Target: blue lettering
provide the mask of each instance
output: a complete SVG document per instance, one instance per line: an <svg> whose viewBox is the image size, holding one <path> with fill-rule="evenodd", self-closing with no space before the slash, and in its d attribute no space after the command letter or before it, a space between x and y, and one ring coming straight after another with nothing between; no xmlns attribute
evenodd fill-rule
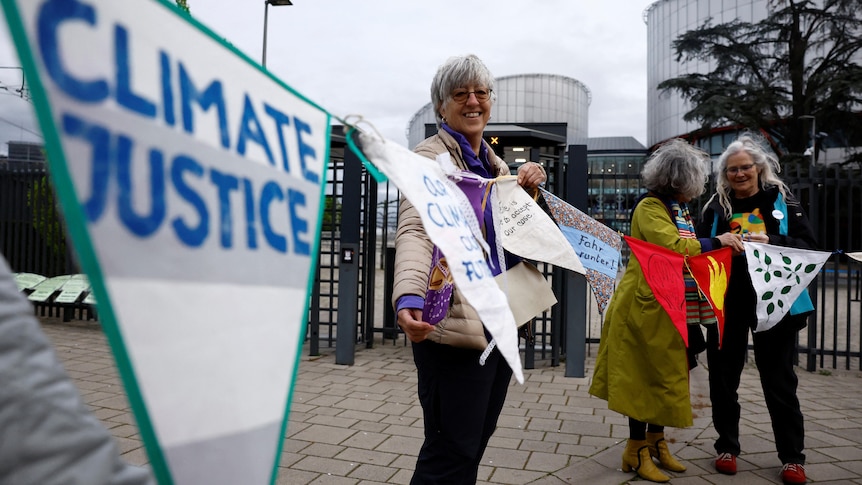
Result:
<svg viewBox="0 0 862 485"><path fill-rule="evenodd" d="M445 220L443 220L443 215L441 210L439 204L431 202L433 203L428 203L427 209L427 213L432 222L439 227L443 227L445 224Z"/></svg>
<svg viewBox="0 0 862 485"><path fill-rule="evenodd" d="M48 74L61 90L70 96L82 102L97 103L109 97L109 84L103 79L85 81L76 78L66 71L60 58L59 43L57 32L62 23L73 20L81 20L90 25L96 25L96 10L90 5L83 4L75 0L51 0L44 3L39 12L37 20L37 30L39 50Z"/></svg>
<svg viewBox="0 0 862 485"><path fill-rule="evenodd" d="M206 240L209 230L209 215L203 198L188 185L183 178L183 173L188 172L200 179L203 177L204 169L196 160L181 154L174 159L171 169L171 179L176 190L180 197L187 201L198 212L199 220L197 227L191 227L180 217L176 217L172 222L172 226L180 240L187 245L193 247L198 247Z"/></svg>
<svg viewBox="0 0 862 485"><path fill-rule="evenodd" d="M265 103L264 106L265 111L276 123L276 129L278 136L283 169L288 173L290 172L289 161L287 153L285 137L282 127L290 125L290 117Z"/></svg>
<svg viewBox="0 0 862 485"><path fill-rule="evenodd" d="M246 222L246 227L248 246L251 249L256 249L257 246L254 203L254 196L252 182L248 179L243 179L244 192L245 196Z"/></svg>
<svg viewBox="0 0 862 485"><path fill-rule="evenodd" d="M244 105L242 117L240 124L240 131L237 146L237 152L241 155L245 155L246 151L246 140L247 138L259 144L264 150L271 165L276 165L268 143L262 130L248 95L244 95Z"/></svg>
<svg viewBox="0 0 862 485"><path fill-rule="evenodd" d="M273 230L270 221L270 205L273 198L277 198L280 202L284 200L284 195L279 185L275 181L270 181L263 187L260 198L260 204L261 222L266 240L273 249L283 253L287 251L287 239Z"/></svg>
<svg viewBox="0 0 862 485"><path fill-rule="evenodd" d="M136 214L133 207L134 191L131 173L131 154L133 146L133 140L121 134L117 139L116 159L117 169L117 180L119 188L118 208L120 219L134 234L140 237L145 237L154 233L165 219L166 212L165 197L165 181L163 156L160 150L151 149L149 153L150 171L150 195L151 204L149 216L140 216Z"/></svg>
<svg viewBox="0 0 862 485"><path fill-rule="evenodd" d="M303 139L303 133L312 134L310 126L300 119L294 116L294 124L296 131L299 153L300 164L303 177L308 181L312 183L318 183L319 179L317 174L307 169L306 158L316 159L316 152L312 146L306 144Z"/></svg>
<svg viewBox="0 0 862 485"><path fill-rule="evenodd" d="M294 253L300 255L308 256L311 252L310 244L307 241L300 239L300 234L308 234L308 222L299 216L297 209L298 206L305 207L306 205L305 193L292 189L288 189L288 200L290 213L290 217L294 246Z"/></svg>
<svg viewBox="0 0 862 485"><path fill-rule="evenodd" d="M156 108L154 103L132 92L130 85L131 81L131 75L128 54L129 49L128 44L128 34L125 28L120 25L115 25L115 59L117 70L116 100L119 105L127 108L148 118L155 118Z"/></svg>
<svg viewBox="0 0 862 485"><path fill-rule="evenodd" d="M165 51L160 51L159 55L161 68L162 106L164 113L164 120L166 124L171 127L175 125L175 113L173 88L171 84L171 68L170 59Z"/></svg>
<svg viewBox="0 0 862 485"><path fill-rule="evenodd" d="M232 175L223 173L211 168L210 176L211 180L218 188L218 194L220 218L220 243L223 248L232 248L232 221L230 199L230 192L238 189L238 178Z"/></svg>
<svg viewBox="0 0 862 485"><path fill-rule="evenodd" d="M479 245L473 237L464 236L460 236L460 240L467 251L477 251L481 249Z"/></svg>
<svg viewBox="0 0 862 485"><path fill-rule="evenodd" d="M194 117L192 109L192 102L196 102L205 112L215 104L218 114L218 124L221 136L221 143L224 148L230 148L230 141L227 123L226 107L221 82L216 80L211 83L202 93L196 89L184 66L181 62L179 68L181 97L183 121L183 127L187 133L194 133Z"/></svg>
<svg viewBox="0 0 862 485"><path fill-rule="evenodd" d="M447 191L442 181L438 180L433 180L427 176L423 176L423 182L430 194L434 196L446 195Z"/></svg>
<svg viewBox="0 0 862 485"><path fill-rule="evenodd" d="M63 130L67 135L86 140L92 146L92 162L91 193L89 198L82 204L85 215L88 221L95 222L103 215L106 205L107 191L110 178L111 167L110 154L110 143L111 135L106 129L100 126L90 124L70 114L63 114L62 119Z"/></svg>

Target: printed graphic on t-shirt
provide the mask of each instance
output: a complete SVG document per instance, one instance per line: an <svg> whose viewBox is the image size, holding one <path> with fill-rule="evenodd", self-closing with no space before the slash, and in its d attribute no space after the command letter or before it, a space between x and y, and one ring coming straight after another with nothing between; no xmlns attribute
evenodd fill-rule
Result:
<svg viewBox="0 0 862 485"><path fill-rule="evenodd" d="M735 234L758 233L766 234L766 227L759 208L755 208L753 212L748 212L734 213L730 222L730 232Z"/></svg>

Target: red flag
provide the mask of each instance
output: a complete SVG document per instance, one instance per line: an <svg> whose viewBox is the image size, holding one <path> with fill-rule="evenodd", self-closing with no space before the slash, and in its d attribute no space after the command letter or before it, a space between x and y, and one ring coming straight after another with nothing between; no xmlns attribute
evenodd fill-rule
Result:
<svg viewBox="0 0 862 485"><path fill-rule="evenodd" d="M732 253L731 248L726 247L687 258L687 265L701 292L708 300L716 316L719 334L719 348L722 342L725 320L724 304L730 276Z"/></svg>
<svg viewBox="0 0 862 485"><path fill-rule="evenodd" d="M663 247L627 236L623 236L642 267L644 276L656 299L670 316L672 322L682 337L687 348L688 338L686 311L685 286L683 275L684 256Z"/></svg>

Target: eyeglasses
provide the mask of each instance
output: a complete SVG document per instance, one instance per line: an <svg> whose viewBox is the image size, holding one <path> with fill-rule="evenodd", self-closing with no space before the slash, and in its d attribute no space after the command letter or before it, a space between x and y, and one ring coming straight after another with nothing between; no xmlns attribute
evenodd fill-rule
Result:
<svg viewBox="0 0 862 485"><path fill-rule="evenodd" d="M482 102L487 101L490 97L492 90L483 90L483 89L472 91L468 91L465 89L457 89L451 93L451 97L455 102L460 103L465 103L468 99L470 94L474 94L478 102Z"/></svg>
<svg viewBox="0 0 862 485"><path fill-rule="evenodd" d="M732 175L736 174L740 172L748 172L756 166L753 164L746 164L737 167L733 167L725 169L725 173Z"/></svg>

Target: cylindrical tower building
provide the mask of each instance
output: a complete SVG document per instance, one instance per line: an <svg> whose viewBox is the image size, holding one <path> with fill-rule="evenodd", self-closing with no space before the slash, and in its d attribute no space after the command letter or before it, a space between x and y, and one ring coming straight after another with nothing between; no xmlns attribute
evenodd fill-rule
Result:
<svg viewBox="0 0 862 485"><path fill-rule="evenodd" d="M714 67L707 62L690 62L683 64L676 61L673 43L680 35L703 25L710 19L713 24L725 23L737 19L747 22L757 22L767 17L768 0L658 0L644 10L644 19L647 25L648 50L647 61L647 84L648 88L647 105L647 145L652 146L667 139L688 133L698 128L698 124L683 121L683 115L692 108L676 92L662 93L656 87L663 81L694 72L707 73Z"/></svg>

